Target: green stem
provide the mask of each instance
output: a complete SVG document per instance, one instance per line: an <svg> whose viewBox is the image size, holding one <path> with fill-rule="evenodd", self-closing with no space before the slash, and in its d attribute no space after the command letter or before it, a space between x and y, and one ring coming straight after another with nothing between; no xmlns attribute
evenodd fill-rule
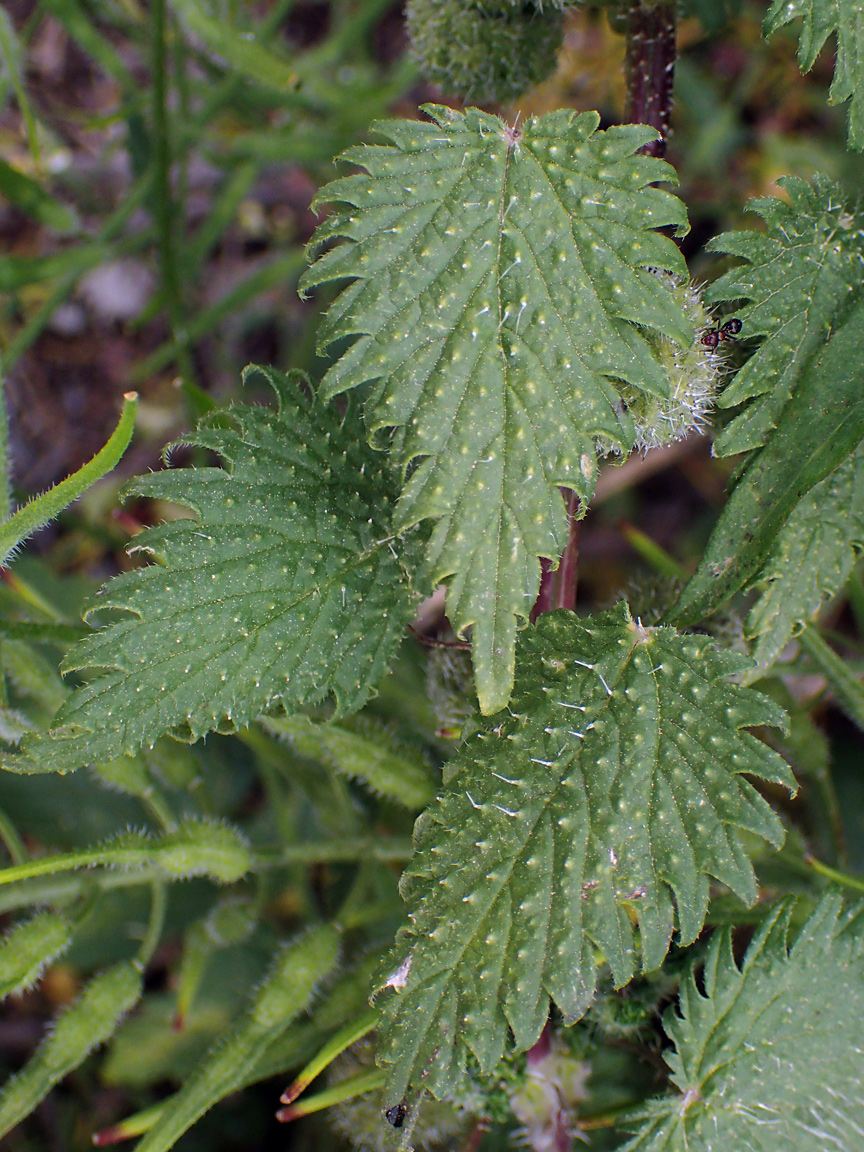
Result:
<svg viewBox="0 0 864 1152"><path fill-rule="evenodd" d="M344 1050L370 1033L375 1027L378 1021L378 1016L376 1010L370 1009L361 1014L359 1018L351 1021L338 1031L300 1072L281 1096L280 1102L286 1105L291 1104Z"/></svg>
<svg viewBox="0 0 864 1152"><path fill-rule="evenodd" d="M72 875L45 875L0 887L0 914L44 904L62 904L74 902L91 891L104 892L144 885L161 878L161 870L155 866L134 871L115 871L109 870Z"/></svg>
<svg viewBox="0 0 864 1152"><path fill-rule="evenodd" d="M373 1069L347 1080L341 1081L319 1093L283 1108L277 1112L277 1119L283 1123L320 1111L361 1095L367 1094L383 1087L386 1081L386 1072L379 1069Z"/></svg>
<svg viewBox="0 0 864 1152"><path fill-rule="evenodd" d="M103 448L86 464L72 475L23 506L8 520L0 526L0 566L6 567L13 554L23 541L49 522L90 487L116 466L127 448L132 436L137 408L137 393L126 393L123 409L116 429Z"/></svg>
<svg viewBox="0 0 864 1152"><path fill-rule="evenodd" d="M824 640L815 626L807 624L800 634L799 639L802 648L826 679L838 704L847 716L860 728L864 731L864 687L843 661Z"/></svg>
<svg viewBox="0 0 864 1152"><path fill-rule="evenodd" d="M687 571L675 558L643 532L626 521L622 521L618 526L631 548L657 573L686 581L690 575Z"/></svg>
<svg viewBox="0 0 864 1152"><path fill-rule="evenodd" d="M560 608L574 611L576 606L578 579L579 551L579 522L577 518L578 498L573 491L561 487L561 493L566 505L568 524L568 539L563 553L556 568L552 568L551 563L547 560L542 561L540 586L537 598L531 613L531 620L535 621L540 614Z"/></svg>
<svg viewBox="0 0 864 1152"><path fill-rule="evenodd" d="M160 270L165 302L171 324L174 341L177 346L181 372L185 380L193 381L193 371L184 324L183 309L176 253L175 207L171 184L171 144L169 132L167 71L166 66L167 41L165 0L151 0L150 9L151 31L151 108L154 176L155 220L157 229Z"/></svg>
<svg viewBox="0 0 864 1152"><path fill-rule="evenodd" d="M257 863L260 868L271 868L287 865L350 862L361 860L375 860L381 862L400 862L410 859L413 853L413 846L409 837L358 837L339 840L316 841L287 846L272 854L260 854Z"/></svg>
<svg viewBox="0 0 864 1152"><path fill-rule="evenodd" d="M6 10L0 9L0 54L6 66L6 71L12 85L24 125L30 151L36 168L40 169L41 161L37 126L26 91L20 65L21 50L11 18Z"/></svg>
<svg viewBox="0 0 864 1152"><path fill-rule="evenodd" d="M165 882L158 880L154 880L151 885L151 912L147 932L143 940L137 956L137 960L143 970L147 967L159 943L164 926L167 903L167 888Z"/></svg>
<svg viewBox="0 0 864 1152"><path fill-rule="evenodd" d="M6 570L2 572L4 584L22 604L44 616L51 622L45 628L64 627L63 616L60 610L43 596L39 591L13 571ZM74 642L90 631L85 625L74 626L77 635L73 637L71 633L67 633L69 643ZM14 637L16 633L16 625L4 621L3 634ZM38 632L32 639L39 642ZM39 625L34 622L33 627L38 630ZM44 639L53 642L47 634ZM22 636L20 638L30 640L30 637Z"/></svg>
<svg viewBox="0 0 864 1152"><path fill-rule="evenodd" d="M859 639L864 642L864 582L858 572L853 572L846 584L846 592L850 609L854 618Z"/></svg>
<svg viewBox="0 0 864 1152"><path fill-rule="evenodd" d="M9 470L9 437L8 414L5 399L5 382L2 363L0 363L0 522L8 521L12 513L12 500Z"/></svg>
<svg viewBox="0 0 864 1152"><path fill-rule="evenodd" d="M170 807L161 792L153 786L145 793L139 796L140 801L145 805L161 828L167 832L173 831L177 826L177 821Z"/></svg>
<svg viewBox="0 0 864 1152"><path fill-rule="evenodd" d="M165 1109L165 1105L161 1103L141 1111L110 1127L95 1133L92 1138L94 1145L98 1147L113 1145L144 1134L152 1129L161 1117Z"/></svg>
<svg viewBox="0 0 864 1152"><path fill-rule="evenodd" d="M43 857L24 861L12 867L0 870L0 886L41 876L52 875L81 868L90 868L111 863L117 854L104 849L95 851L82 849L76 852Z"/></svg>
<svg viewBox="0 0 864 1152"><path fill-rule="evenodd" d="M5 811L0 808L0 838L15 866L20 866L28 860L28 852L17 831Z"/></svg>
<svg viewBox="0 0 864 1152"><path fill-rule="evenodd" d="M804 862L808 869L832 882L856 892L864 893L864 880L833 868L813 857L809 853L804 856Z"/></svg>
<svg viewBox="0 0 864 1152"><path fill-rule="evenodd" d="M395 862L410 859L413 849L408 837L357 837L330 841L317 841L287 846L271 853L260 853L251 863L251 871L256 872L299 863L306 864L368 860ZM124 852L112 847L82 850L25 861L12 867L0 870L0 886L44 876L86 868L124 866ZM154 873L141 869L140 877L149 881L159 876L158 868Z"/></svg>

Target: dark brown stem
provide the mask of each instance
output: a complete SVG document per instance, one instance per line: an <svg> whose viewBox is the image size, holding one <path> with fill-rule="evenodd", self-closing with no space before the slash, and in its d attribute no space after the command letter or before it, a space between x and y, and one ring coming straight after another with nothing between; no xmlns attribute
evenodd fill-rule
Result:
<svg viewBox="0 0 864 1152"><path fill-rule="evenodd" d="M579 523L576 517L578 498L573 492L562 488L561 492L566 502L569 525L568 532L568 541L557 568L553 570L550 561L542 560L542 572L539 593L530 617L532 622L542 613L559 608L574 610L576 605L578 573L578 541Z"/></svg>
<svg viewBox="0 0 864 1152"><path fill-rule="evenodd" d="M626 75L628 91L625 121L629 123L644 123L656 128L661 137L641 149L646 154L662 158L665 154L669 131L673 97L674 71L677 53L676 35L677 15L677 0L632 0L627 19Z"/></svg>

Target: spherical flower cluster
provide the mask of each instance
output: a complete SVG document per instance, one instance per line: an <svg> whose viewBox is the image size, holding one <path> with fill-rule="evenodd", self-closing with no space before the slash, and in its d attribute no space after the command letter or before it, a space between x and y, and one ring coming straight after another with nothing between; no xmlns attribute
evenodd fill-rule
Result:
<svg viewBox="0 0 864 1152"><path fill-rule="evenodd" d="M506 102L516 98L548 77L555 68L563 36L561 11L548 4L542 12L539 5L498 0L407 0L406 19L412 55L426 76L446 90L482 102Z"/></svg>
<svg viewBox="0 0 864 1152"><path fill-rule="evenodd" d="M701 334L712 324L712 318L702 302L700 290L693 284L680 282L665 274L659 273L668 288L676 297L697 332L692 345L683 347L673 340L656 332L643 332L664 371L669 384L668 397L657 397L626 383L619 386L621 401L635 424L635 447L642 451L672 443L705 429L723 376L723 356L702 341ZM610 453L610 445L597 442L600 455Z"/></svg>
<svg viewBox="0 0 864 1152"><path fill-rule="evenodd" d="M356 1152L395 1152L403 1146L405 1131L392 1129L385 1119L387 1103L379 1090L349 1098L330 1108L327 1114L329 1122ZM405 1119L405 1127L410 1133L410 1146L418 1152L428 1152L443 1145L453 1144L464 1130L471 1118L449 1103L437 1101L427 1094L419 1104L414 1106ZM369 1071L375 1067L375 1044L370 1037L353 1045L335 1060L330 1068L329 1075L331 1086L352 1078L359 1073Z"/></svg>

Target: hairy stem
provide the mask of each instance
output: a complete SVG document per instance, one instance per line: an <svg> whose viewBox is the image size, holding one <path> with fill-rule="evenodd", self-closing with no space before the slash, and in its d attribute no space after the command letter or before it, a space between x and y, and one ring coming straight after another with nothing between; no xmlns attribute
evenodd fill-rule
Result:
<svg viewBox="0 0 864 1152"><path fill-rule="evenodd" d="M627 15L627 39L625 69L628 94L625 115L625 122L647 124L657 129L661 137L642 148L644 153L657 157L665 156L673 99L674 70L677 52L676 40L677 8L676 0L633 0Z"/></svg>
<svg viewBox="0 0 864 1152"><path fill-rule="evenodd" d="M530 617L532 623L542 613L559 608L574 610L576 605L578 574L578 556L579 522L576 516L578 505L578 497L571 491L562 488L561 492L566 502L569 525L567 545L557 567L553 569L550 562L546 560L542 560L542 572L539 593Z"/></svg>

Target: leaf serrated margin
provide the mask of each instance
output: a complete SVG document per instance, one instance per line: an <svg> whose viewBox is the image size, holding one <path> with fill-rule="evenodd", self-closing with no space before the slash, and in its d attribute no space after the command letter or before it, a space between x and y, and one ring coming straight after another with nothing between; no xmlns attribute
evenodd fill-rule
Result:
<svg viewBox="0 0 864 1152"><path fill-rule="evenodd" d="M836 35L837 45L834 74L828 97L832 104L840 104L850 100L849 119L849 145L858 150L864 149L864 48L864 11L856 0L774 0L764 19L763 27L766 38L799 17L803 22L799 43L798 59L803 74L811 69L829 36Z"/></svg>
<svg viewBox="0 0 864 1152"><path fill-rule="evenodd" d="M166 733L191 742L210 731L235 731L270 708L301 709L334 697L337 714L358 710L374 690L394 655L414 605L411 571L419 559L418 541L393 534L390 513L395 494L384 456L368 448L350 404L342 417L311 399L304 378L253 368L270 382L279 397L279 413L260 405L236 404L203 420L191 442L219 453L226 467L169 470L133 481L129 491L185 505L196 514L144 531L133 544L158 562L111 580L91 606L90 615L113 611L113 620L85 638L65 657L64 668L95 675L62 706L49 732L24 737L21 756L6 756L3 767L20 772L68 771L94 761L132 753Z"/></svg>
<svg viewBox="0 0 864 1152"><path fill-rule="evenodd" d="M487 113L426 106L435 123L387 122L375 126L392 144L351 149L341 158L365 170L325 186L317 200L337 206L312 239L311 255L336 238L344 242L319 257L301 280L301 291L335 280L351 281L327 312L320 334L321 349L353 340L321 382L324 396L369 384L365 413L370 436L389 443L407 478L395 514L400 529L430 518L435 524L425 568L431 583L449 582L448 615L461 635L470 627L480 708L487 715L505 705L512 688L517 621L527 619L539 585L539 557L557 560L564 547L567 520L556 487L571 488L587 503L596 482L595 438L628 452L633 442L632 423L617 391L621 381L658 396L667 396L669 385L646 333L659 332L686 346L693 342L693 326L655 269L686 276L680 253L658 227L687 228L682 203L653 184L676 180L668 164L636 153L654 134L644 126L628 125L599 132L597 113L555 112L513 128Z"/></svg>
<svg viewBox="0 0 864 1152"><path fill-rule="evenodd" d="M829 1147L858 1152L864 1147L864 1092L864 1055L860 1043L860 1014L864 1000L864 944L860 930L861 905L844 912L837 892L824 896L789 948L790 925L795 911L794 901L774 908L750 945L740 968L733 955L731 929L714 932L699 980L694 967L681 985L678 1006L664 1016L664 1028L675 1047L665 1057L680 1095L653 1100L631 1120L643 1127L621 1152L694 1152L715 1148L754 1152L794 1148L796 1152L824 1152Z"/></svg>
<svg viewBox="0 0 864 1152"><path fill-rule="evenodd" d="M796 789L794 778L783 760L744 729L762 724L784 725L784 713L766 697L725 680L751 666L748 658L714 649L707 637L679 636L669 628L644 628L623 605L586 622L567 612L547 613L520 638L518 686L509 710L487 720L455 757L446 790L415 827L415 856L401 883L410 915L383 981L381 1057L391 1067L390 1089L395 1099L420 1081L438 1096L463 1087L470 1054L485 1075L495 1068L511 1033L521 1050L535 1042L547 1018L550 998L568 1021L580 1018L592 1000L596 981L596 948L602 952L619 987L632 977L638 965L634 920L639 922L643 969L662 963L676 922L682 944L692 942L703 926L711 875L751 903L757 898L756 880L738 834L744 829L777 845L783 840L782 824L743 773Z"/></svg>

